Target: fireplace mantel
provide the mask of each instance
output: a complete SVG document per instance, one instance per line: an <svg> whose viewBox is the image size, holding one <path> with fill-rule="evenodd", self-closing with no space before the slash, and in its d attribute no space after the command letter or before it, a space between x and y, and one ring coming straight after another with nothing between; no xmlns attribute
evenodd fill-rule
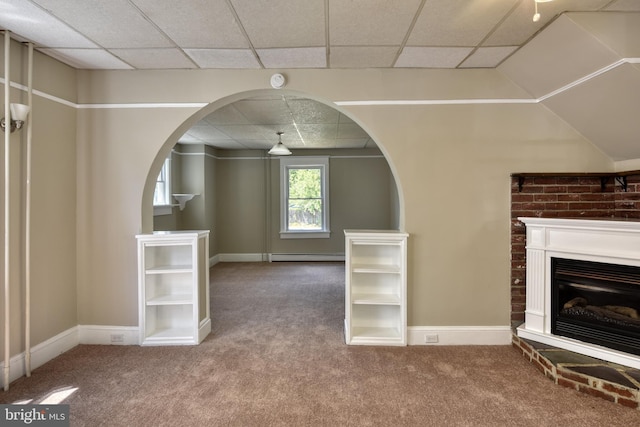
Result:
<svg viewBox="0 0 640 427"><path fill-rule="evenodd" d="M592 344L551 334L551 258L564 258L624 265L640 266L640 222L615 219L571 219L522 217L518 219L526 225L526 300L525 323L518 328L517 333L519 337L539 342L604 360L640 369L640 357Z"/></svg>

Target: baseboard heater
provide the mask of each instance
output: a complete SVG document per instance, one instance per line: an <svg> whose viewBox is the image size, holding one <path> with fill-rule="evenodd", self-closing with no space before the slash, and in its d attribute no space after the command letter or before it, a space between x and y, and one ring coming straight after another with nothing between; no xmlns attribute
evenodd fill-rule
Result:
<svg viewBox="0 0 640 427"><path fill-rule="evenodd" d="M345 261L345 254L295 254L277 253L273 253L268 255L268 259L270 262L297 261Z"/></svg>

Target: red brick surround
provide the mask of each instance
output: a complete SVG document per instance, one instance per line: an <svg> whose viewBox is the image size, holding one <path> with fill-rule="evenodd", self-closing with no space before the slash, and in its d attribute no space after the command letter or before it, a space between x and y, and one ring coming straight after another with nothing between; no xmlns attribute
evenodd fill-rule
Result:
<svg viewBox="0 0 640 427"><path fill-rule="evenodd" d="M511 320L515 323L524 322L526 280L525 237L525 226L516 218L523 217L573 218L636 218L640 220L640 173L624 177L626 181L626 192L622 185L623 177L606 176L601 174L573 176L543 174L521 174L512 177L511 186Z"/></svg>

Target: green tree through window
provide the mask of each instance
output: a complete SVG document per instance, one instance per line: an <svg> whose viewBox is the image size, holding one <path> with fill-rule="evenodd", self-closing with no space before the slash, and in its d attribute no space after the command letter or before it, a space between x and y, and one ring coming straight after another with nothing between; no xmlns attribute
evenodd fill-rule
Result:
<svg viewBox="0 0 640 427"><path fill-rule="evenodd" d="M323 207L322 170L319 168L288 168L288 186L287 227L290 230L323 230Z"/></svg>
<svg viewBox="0 0 640 427"><path fill-rule="evenodd" d="M305 239L330 238L331 234L330 227L329 166L329 156L293 156L279 159L280 167L280 238L285 239Z"/></svg>

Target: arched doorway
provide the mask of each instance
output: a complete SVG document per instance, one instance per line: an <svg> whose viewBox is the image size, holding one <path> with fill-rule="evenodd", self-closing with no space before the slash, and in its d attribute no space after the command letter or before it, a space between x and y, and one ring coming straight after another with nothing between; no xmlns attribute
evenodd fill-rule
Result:
<svg viewBox="0 0 640 427"><path fill-rule="evenodd" d="M154 217L151 209L156 179L164 161L178 142L183 152L178 154L183 157L195 155L194 147L199 146L203 149L200 154L216 159L237 159L238 152L254 161L261 160L261 177L252 166L253 181L262 181L266 185L277 183L277 160L265 153L277 140L276 132L285 132L281 140L292 149L295 155L328 154L338 162L354 161L367 150L369 157L379 157L387 167L388 183L381 183L378 179L378 188L384 187L388 193L389 205L383 209L363 209L367 213L387 211L387 219L377 223L371 218L361 221L364 228L400 228L403 223L403 197L393 166L384 151L384 146L376 141L363 125L341 108L332 103L316 99L305 94L282 90L260 90L242 93L216 101L203 108L177 129L166 142L156 156L148 175L142 201L142 231L153 231ZM363 215L352 213L345 226L351 228L362 228L354 218L363 219ZM273 221L275 213L266 205L275 201L265 200L265 221ZM356 176L352 181L364 181L367 177ZM372 194L370 189L357 195ZM176 192L185 192L183 188ZM269 223L264 227L269 230Z"/></svg>
<svg viewBox="0 0 640 427"><path fill-rule="evenodd" d="M256 276L254 268L237 267L239 261L258 261L261 269L274 264L262 261L342 261L344 257L344 229L399 229L402 218L401 195L391 167L380 146L355 120L335 107L299 94L276 91L264 91L210 104L177 129L161 149L148 176L143 203L151 204L155 179L165 159L170 153L176 193L193 195L190 201L160 218L152 216L153 230L210 230L209 249L212 276L216 275L217 290L226 285L229 291L212 295L211 304L219 325L226 325L223 333L245 333L240 320L250 318L256 309L261 313L273 312L274 306L289 307L291 299L299 298L295 304L301 311L315 312L312 305L323 302L333 309L315 320L323 325L332 324L341 329L344 312L338 313L344 298L344 265L340 263L325 264L318 272L318 264L301 268L301 262L281 272L287 266L269 267ZM286 135L282 140L303 163L308 159L326 158L330 176L328 180L331 229L320 238L311 238L308 234L284 237L280 222L283 167L282 157L267 154L281 131ZM241 297L233 287L239 279L245 287L256 286L250 294L268 295L273 303L252 301L239 304ZM247 314L230 321L231 316L224 314L229 306L250 308ZM282 328L279 315L272 315L274 328ZM275 282L282 291L276 299L272 286ZM235 276L231 284L223 282L220 277ZM143 213L151 211L150 206L143 207Z"/></svg>

